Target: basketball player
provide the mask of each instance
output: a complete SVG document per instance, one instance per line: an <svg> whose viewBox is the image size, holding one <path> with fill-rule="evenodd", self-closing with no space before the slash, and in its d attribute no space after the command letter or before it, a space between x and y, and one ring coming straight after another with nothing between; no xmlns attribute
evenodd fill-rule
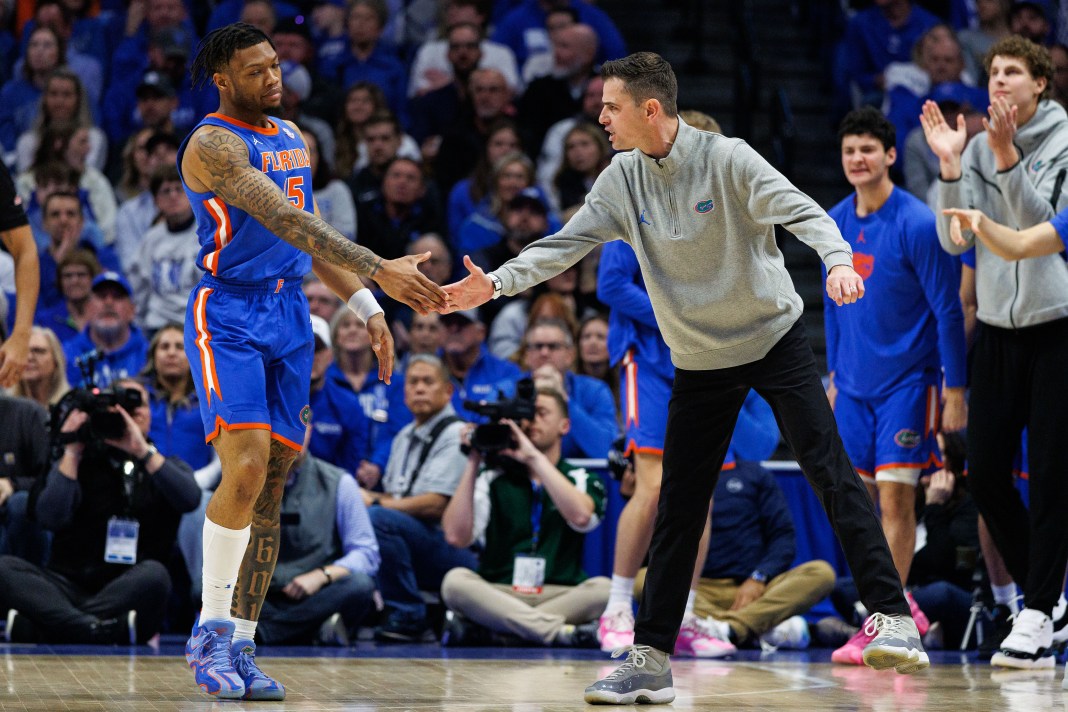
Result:
<svg viewBox="0 0 1068 712"><path fill-rule="evenodd" d="M203 539L203 609L185 651L199 687L221 699L284 700L285 688L257 667L253 640L259 612L278 558L280 502L287 473L301 445L309 416L308 397L313 344L308 305L301 289L301 279L310 269L366 323L379 364L379 377L388 382L392 371L393 343L380 308L359 278L372 278L390 295L421 313L446 307L444 293L415 268L428 254L387 261L342 236L319 217L311 191L312 179L306 144L294 125L269 115L280 110L282 87L278 56L270 39L251 25L236 23L213 31L202 41L192 67L194 82L214 81L220 96L219 111L206 116L183 143L177 159L184 186L195 212L201 249L196 262L205 274L190 296L185 325L185 345L196 384L207 440L213 443L222 463L222 479L208 506Z"/></svg>

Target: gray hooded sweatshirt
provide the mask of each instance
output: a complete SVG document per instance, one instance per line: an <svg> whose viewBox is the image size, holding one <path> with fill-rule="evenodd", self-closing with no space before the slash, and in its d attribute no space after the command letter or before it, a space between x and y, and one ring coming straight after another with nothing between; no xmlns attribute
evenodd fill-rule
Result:
<svg viewBox="0 0 1068 712"><path fill-rule="evenodd" d="M1068 187L1068 181L1057 177L1063 172L1068 178L1068 115L1057 102L1046 100L1039 103L1035 116L1019 129L1014 141L1022 159L1011 169L999 173L984 132L973 137L961 155L962 176L954 181L940 180L937 232L943 248L951 254L963 254L974 242L974 236L966 232L971 241L967 247L952 243L949 230L950 219L941 213L941 209L951 207L980 209L994 220L1015 229L1027 228L1049 220L1060 210L1068 206L1063 189ZM980 241L976 246L976 268L977 318L985 324L1010 329L1037 325L1068 316L1068 266L1060 254L1009 262L989 251Z"/></svg>
<svg viewBox="0 0 1068 712"><path fill-rule="evenodd" d="M620 238L630 244L637 256L657 320L676 366L688 370L723 369L762 359L801 315L803 307L775 241L774 225L782 225L818 252L828 270L837 265L852 265L852 252L831 218L743 141L694 129L680 120L677 137L668 156L657 161L637 149L616 155L589 192L584 205L559 232L536 241L494 272L501 280L503 294L514 295L567 269L600 243Z"/></svg>

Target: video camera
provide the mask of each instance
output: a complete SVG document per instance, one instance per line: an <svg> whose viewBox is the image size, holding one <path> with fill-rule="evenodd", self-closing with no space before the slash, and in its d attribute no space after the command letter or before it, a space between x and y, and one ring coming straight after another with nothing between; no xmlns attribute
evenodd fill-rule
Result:
<svg viewBox="0 0 1068 712"><path fill-rule="evenodd" d="M517 382L515 397L506 400L499 391L500 400L496 402L464 400L464 408L489 418L492 422L478 425L473 432L471 439L471 447L484 455L495 454L503 450L516 447L517 443L508 425L499 421L509 419L517 422L534 418L535 410L536 393L533 379L525 378Z"/></svg>
<svg viewBox="0 0 1068 712"><path fill-rule="evenodd" d="M120 413L112 411L112 407L117 405L130 413L143 404L141 391L136 388L117 387L103 388L92 385L71 390L51 408L49 428L52 434L53 446L58 447L74 442L90 444L123 437L126 431L126 422ZM75 360L86 383L95 383L95 367L103 356L95 350ZM69 433L61 433L62 424L75 408L88 414L88 421L76 431Z"/></svg>

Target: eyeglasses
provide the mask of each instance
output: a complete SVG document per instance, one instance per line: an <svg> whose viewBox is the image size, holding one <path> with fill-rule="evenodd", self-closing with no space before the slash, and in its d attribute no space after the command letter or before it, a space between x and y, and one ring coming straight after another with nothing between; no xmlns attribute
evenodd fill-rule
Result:
<svg viewBox="0 0 1068 712"><path fill-rule="evenodd" d="M472 49L477 49L481 45L477 42L457 42L455 43L449 43L448 48L449 50Z"/></svg>
<svg viewBox="0 0 1068 712"><path fill-rule="evenodd" d="M547 350L551 352L556 352L561 350L567 348L567 344L560 342L529 342L525 345L527 350L536 352L538 351Z"/></svg>

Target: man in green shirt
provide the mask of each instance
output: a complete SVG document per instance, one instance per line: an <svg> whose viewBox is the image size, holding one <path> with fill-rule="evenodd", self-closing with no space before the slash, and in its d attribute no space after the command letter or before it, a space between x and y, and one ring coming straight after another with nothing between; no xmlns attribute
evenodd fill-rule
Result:
<svg viewBox="0 0 1068 712"><path fill-rule="evenodd" d="M506 419L516 446L502 451L505 456L494 468L483 467L483 455L472 447L463 476L443 515L442 524L446 539L452 546L465 547L480 539L484 547L478 573L466 568L453 568L444 578L440 595L451 612L498 633L509 633L531 642L547 645L596 645L595 623L607 602L611 582L605 577L587 578L581 568L584 536L599 524L604 515L605 489L600 477L561 461L561 440L570 428L567 401L558 390L542 387L537 392L534 418L519 425Z"/></svg>

